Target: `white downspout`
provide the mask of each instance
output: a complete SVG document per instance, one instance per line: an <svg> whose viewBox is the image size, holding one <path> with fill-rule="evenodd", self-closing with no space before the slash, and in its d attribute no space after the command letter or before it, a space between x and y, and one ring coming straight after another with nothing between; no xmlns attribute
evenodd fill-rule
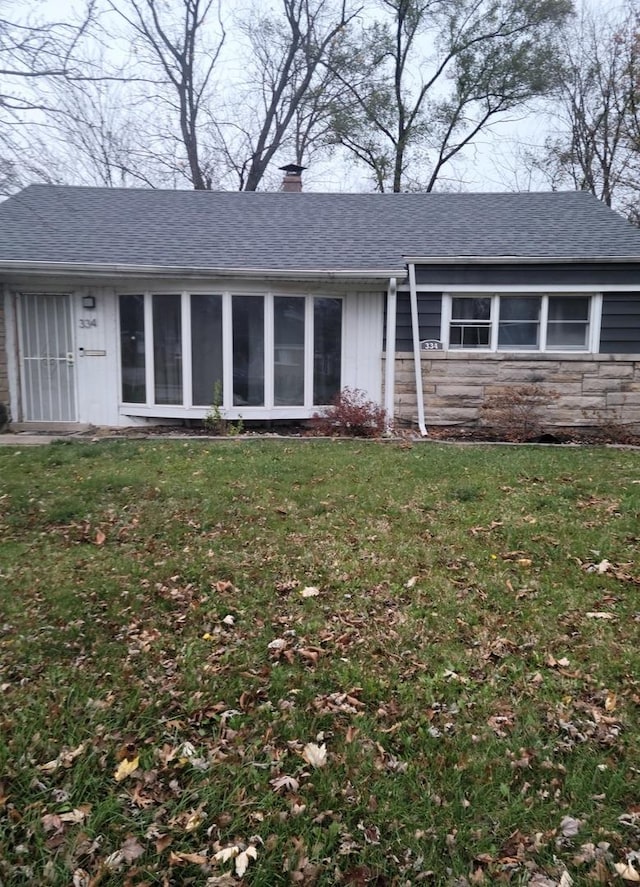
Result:
<svg viewBox="0 0 640 887"><path fill-rule="evenodd" d="M384 405L386 416L386 423L387 431L392 430L394 419L395 397L395 354L396 332L397 286L397 279L393 276L389 281L387 296L386 339L385 384L385 398Z"/></svg>
<svg viewBox="0 0 640 887"><path fill-rule="evenodd" d="M410 300L413 342L416 391L419 429L422 436L429 436L425 423L424 401L422 379L421 356L419 332L419 323L417 297L415 270L415 264L409 263Z"/></svg>

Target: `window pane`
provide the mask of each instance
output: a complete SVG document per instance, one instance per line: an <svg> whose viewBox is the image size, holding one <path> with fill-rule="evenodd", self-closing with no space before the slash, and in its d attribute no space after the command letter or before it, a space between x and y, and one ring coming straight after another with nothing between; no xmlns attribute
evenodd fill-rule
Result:
<svg viewBox="0 0 640 887"><path fill-rule="evenodd" d="M452 298L452 320L482 320L489 321L491 316L491 298Z"/></svg>
<svg viewBox="0 0 640 887"><path fill-rule="evenodd" d="M120 304L120 330L121 352L122 386L122 399L124 403L146 403L145 364L144 295L122 295L119 300Z"/></svg>
<svg viewBox="0 0 640 887"><path fill-rule="evenodd" d="M304 344L305 322L305 299L298 297L274 297L274 405L304 405Z"/></svg>
<svg viewBox="0 0 640 887"><path fill-rule="evenodd" d="M589 317L589 297L549 297L549 304L548 315L550 321L563 321L568 320L583 321L587 321Z"/></svg>
<svg viewBox="0 0 640 887"><path fill-rule="evenodd" d="M501 349L520 349L533 350L539 347L539 323L528 323L508 322L499 324L498 347Z"/></svg>
<svg viewBox="0 0 640 887"><path fill-rule="evenodd" d="M539 324L541 304L541 297L504 297L500 299L500 317L498 339L498 349L504 349L533 350L539 348Z"/></svg>
<svg viewBox="0 0 640 887"><path fill-rule="evenodd" d="M314 370L313 401L314 405L328 405L341 389L342 316L342 299L316 298L314 302Z"/></svg>
<svg viewBox="0 0 640 887"><path fill-rule="evenodd" d="M260 406L264 404L264 298L260 296L234 296L232 306L233 342L233 405Z"/></svg>
<svg viewBox="0 0 640 887"><path fill-rule="evenodd" d="M211 405L214 401L214 391L220 399L222 394L223 374L222 349L222 295L191 295L191 316L193 405Z"/></svg>
<svg viewBox="0 0 640 887"><path fill-rule="evenodd" d="M500 321L538 321L540 316L540 309L541 301L540 297L505 297L500 299Z"/></svg>
<svg viewBox="0 0 640 887"><path fill-rule="evenodd" d="M452 325L450 331L450 347L455 348L486 348L490 347L490 337L491 327L488 325L479 325L475 326L471 324L467 325L460 324L456 325Z"/></svg>
<svg viewBox="0 0 640 887"><path fill-rule="evenodd" d="M587 346L587 324L580 322L568 322L564 323L550 323L548 327L547 336L547 349L585 349Z"/></svg>
<svg viewBox="0 0 640 887"><path fill-rule="evenodd" d="M153 335L155 404L181 404L183 399L182 388L182 341L181 318L181 295L153 295Z"/></svg>

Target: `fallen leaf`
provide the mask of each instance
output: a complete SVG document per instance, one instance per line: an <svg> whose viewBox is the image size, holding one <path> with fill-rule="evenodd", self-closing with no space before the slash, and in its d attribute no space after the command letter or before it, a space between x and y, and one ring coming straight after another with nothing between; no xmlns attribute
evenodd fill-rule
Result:
<svg viewBox="0 0 640 887"><path fill-rule="evenodd" d="M180 865L186 863L197 865L205 865L209 861L206 855L195 853L177 852L171 851L169 855L169 865Z"/></svg>
<svg viewBox="0 0 640 887"><path fill-rule="evenodd" d="M582 824L581 820L566 815L561 821L560 825L560 829L564 837L573 837L577 835Z"/></svg>
<svg viewBox="0 0 640 887"><path fill-rule="evenodd" d="M302 589L300 593L301 597L308 598L318 596L320 592L319 588L313 586L309 586Z"/></svg>
<svg viewBox="0 0 640 887"><path fill-rule="evenodd" d="M140 844L135 836L129 835L120 849L120 852L127 863L133 862L145 853L145 848Z"/></svg>
<svg viewBox="0 0 640 887"><path fill-rule="evenodd" d="M327 762L326 744L318 745L315 743L307 743L304 748L302 754L303 759L314 768L319 768L325 766Z"/></svg>
<svg viewBox="0 0 640 887"><path fill-rule="evenodd" d="M173 840L172 836L168 834L160 834L157 838L155 844L156 852L159 854L163 852L169 847Z"/></svg>
<svg viewBox="0 0 640 887"><path fill-rule="evenodd" d="M235 860L235 867L236 875L241 878L243 877L247 869L251 859L256 860L257 858L257 852L255 846L248 846L244 851L238 854Z"/></svg>
<svg viewBox="0 0 640 887"><path fill-rule="evenodd" d="M617 873L622 879L631 883L640 883L640 873L631 864L625 863L616 863L614 866Z"/></svg>
<svg viewBox="0 0 640 887"><path fill-rule="evenodd" d="M269 781L275 792L285 792L290 791L297 792L299 788L299 781L293 777L285 774L284 774Z"/></svg>
<svg viewBox="0 0 640 887"><path fill-rule="evenodd" d="M117 782L121 782L133 773L139 767L139 756L137 756L133 759L123 758L123 759L118 766L114 774L114 777Z"/></svg>
<svg viewBox="0 0 640 887"><path fill-rule="evenodd" d="M415 586L417 582L419 577L417 576L412 576L405 584L405 588L407 589L411 589Z"/></svg>
<svg viewBox="0 0 640 887"><path fill-rule="evenodd" d="M615 711L617 704L617 698L615 693L609 692L606 697L605 702L605 710L609 712Z"/></svg>
<svg viewBox="0 0 640 887"><path fill-rule="evenodd" d="M81 808L75 808L69 812L60 814L59 817L62 823L71 824L77 824L83 821L87 816L90 813L91 807L90 805L83 805Z"/></svg>
<svg viewBox="0 0 640 887"><path fill-rule="evenodd" d="M191 813L188 817L184 826L184 829L186 832L193 831L201 825L205 819L205 815L203 814L202 810L198 809Z"/></svg>
<svg viewBox="0 0 640 887"><path fill-rule="evenodd" d="M614 615L608 612L600 611L592 611L586 613L586 618L595 619L607 620L611 620L615 618Z"/></svg>
<svg viewBox="0 0 640 887"><path fill-rule="evenodd" d="M64 750L59 754L57 758L39 766L38 769L43 772L53 772L60 767L69 768L75 759L83 753L87 746L87 742L81 744L73 750Z"/></svg>
<svg viewBox="0 0 640 887"><path fill-rule="evenodd" d="M224 863L231 859L233 859L238 855L240 851L240 847L236 845L231 845L215 853L213 858L216 861Z"/></svg>
<svg viewBox="0 0 640 887"><path fill-rule="evenodd" d="M102 530L98 529L96 532L95 540L95 544L99 546L103 545L106 540L106 535Z"/></svg>

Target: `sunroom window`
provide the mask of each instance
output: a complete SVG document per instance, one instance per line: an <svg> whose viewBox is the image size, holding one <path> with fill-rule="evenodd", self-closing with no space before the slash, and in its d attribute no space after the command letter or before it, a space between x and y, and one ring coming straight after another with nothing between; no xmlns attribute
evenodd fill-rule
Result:
<svg viewBox="0 0 640 887"><path fill-rule="evenodd" d="M309 416L313 407L328 405L341 388L343 303L341 298L294 295L205 294L197 293L165 294L147 293L119 296L120 313L122 402L143 408L160 407L207 408L215 401L225 409L234 409L238 415L259 417L260 411L296 409Z"/></svg>
<svg viewBox="0 0 640 887"><path fill-rule="evenodd" d="M449 297L450 319L448 323L448 345L450 349L501 351L588 351L590 346L592 297L569 294L496 294L488 296L466 295Z"/></svg>

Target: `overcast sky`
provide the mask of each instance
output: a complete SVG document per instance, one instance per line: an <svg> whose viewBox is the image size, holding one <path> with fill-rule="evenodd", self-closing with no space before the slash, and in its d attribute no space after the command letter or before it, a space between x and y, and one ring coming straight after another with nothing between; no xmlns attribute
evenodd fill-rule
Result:
<svg viewBox="0 0 640 887"><path fill-rule="evenodd" d="M530 108L525 112L513 113L481 134L467 150L464 157L446 168L446 174L450 187L460 187L464 190L523 190L547 187L542 180L531 179L518 159L523 149L536 147L542 144L546 135L552 132L552 125L541 104L538 110ZM307 187L317 190L371 190L371 184L364 170L356 170L347 158L316 165L306 173ZM82 0L14 0L13 4L9 1L10 5L42 15L67 19L71 9L80 10L85 6ZM613 0L575 0L578 7L588 7L597 12L623 8L624 3ZM234 10L245 4L242 0L235 0ZM234 51L227 45L227 52ZM225 2L230 8L230 0Z"/></svg>

